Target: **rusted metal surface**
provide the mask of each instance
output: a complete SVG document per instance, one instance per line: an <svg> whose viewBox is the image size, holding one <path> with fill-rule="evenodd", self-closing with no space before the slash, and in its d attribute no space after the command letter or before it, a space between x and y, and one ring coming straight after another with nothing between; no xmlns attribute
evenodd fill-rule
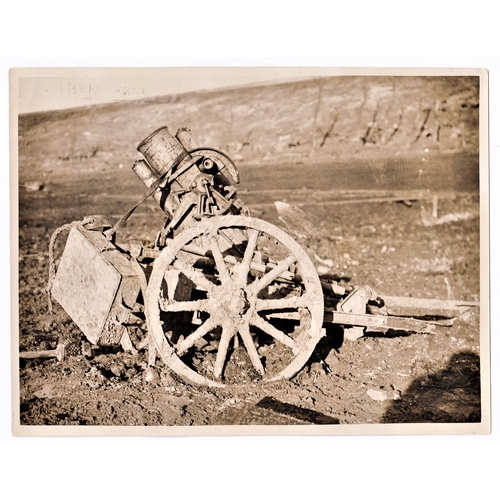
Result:
<svg viewBox="0 0 500 500"><path fill-rule="evenodd" d="M57 272L52 288L52 295L68 313L92 344L116 344L126 330L124 326L135 303L140 287L139 280L128 259L98 231L88 231L75 226L70 232Z"/></svg>
<svg viewBox="0 0 500 500"><path fill-rule="evenodd" d="M171 135L167 127L161 127L141 142L137 149L143 154L151 168L158 177L167 172L178 157L186 154L186 151L176 138Z"/></svg>

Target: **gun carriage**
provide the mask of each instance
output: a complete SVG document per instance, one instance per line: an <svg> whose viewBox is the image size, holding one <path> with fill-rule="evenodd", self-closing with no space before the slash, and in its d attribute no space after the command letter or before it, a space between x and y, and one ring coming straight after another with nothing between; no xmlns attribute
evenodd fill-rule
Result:
<svg viewBox="0 0 500 500"><path fill-rule="evenodd" d="M238 169L224 152L196 145L187 129L182 129L174 136L163 126L137 146L144 158L135 162L133 169L148 189L141 200L112 226L104 216L92 216L63 228L71 230L56 270L53 252L55 240L62 230L55 231L50 244L51 271L48 290L77 324L91 344L106 346L120 343L130 349L149 347L149 364L153 366L158 355L169 368L188 382L211 386L242 383L238 370L245 362L252 367L251 380L273 381L292 377L305 366L330 324L342 325L345 338L357 339L368 329L374 331L400 330L419 333L433 333L451 324L454 318L476 303L382 296L369 287L345 287L318 274L307 252L288 234L271 223L251 216L235 187L239 182ZM165 221L153 244L143 245L136 241L120 242L117 236L121 227L139 204L152 196L165 214ZM146 317L147 333L140 345L132 345L127 329L137 310Z"/></svg>

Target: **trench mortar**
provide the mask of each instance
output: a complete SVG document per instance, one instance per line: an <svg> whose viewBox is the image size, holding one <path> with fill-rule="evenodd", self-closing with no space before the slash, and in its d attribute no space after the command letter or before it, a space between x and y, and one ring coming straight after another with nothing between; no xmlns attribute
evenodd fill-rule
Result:
<svg viewBox="0 0 500 500"><path fill-rule="evenodd" d="M59 230L51 238L51 270L48 291L67 312L94 347L121 343L126 350L149 348L149 364L154 365L158 354L168 367L188 382L217 387L258 381L273 381L292 377L306 364L330 323L342 326L345 339L354 340L371 331L398 330L419 333L434 333L452 324L453 319L478 303L382 296L368 286L347 289L334 281L320 278L306 251L287 233L266 221L250 216L249 210L238 196L235 186L239 181L238 169L225 153L211 148L198 147L187 129L181 129L173 136L162 126L137 146L144 157L131 167L148 189L141 200L113 225L103 216L94 216L66 226L71 231L56 271L53 249ZM143 245L136 241L118 242L117 233L136 208L149 197L153 197L165 214L165 221L153 244ZM127 330L137 313L146 315L147 333L139 345L133 346Z"/></svg>

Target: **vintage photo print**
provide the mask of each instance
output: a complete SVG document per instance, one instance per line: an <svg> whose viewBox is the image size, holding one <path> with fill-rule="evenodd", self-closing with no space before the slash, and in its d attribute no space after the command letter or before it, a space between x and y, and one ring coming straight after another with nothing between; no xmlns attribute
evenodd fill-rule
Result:
<svg viewBox="0 0 500 500"><path fill-rule="evenodd" d="M490 433L488 139L488 73L480 69L389 69L184 67L180 68L22 68L10 70L11 150L12 427L14 435L236 435L483 434Z"/></svg>

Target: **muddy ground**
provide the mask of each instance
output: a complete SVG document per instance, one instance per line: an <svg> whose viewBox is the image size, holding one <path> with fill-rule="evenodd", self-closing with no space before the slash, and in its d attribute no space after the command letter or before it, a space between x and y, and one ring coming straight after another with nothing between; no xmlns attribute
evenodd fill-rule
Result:
<svg viewBox="0 0 500 500"><path fill-rule="evenodd" d="M341 328L328 327L328 334L319 344L305 367L293 379L265 385L256 382L225 389L210 389L184 383L159 360L153 377L147 377L147 351L131 354L121 351L87 358L77 353L64 360L21 360L19 368L20 393L19 406L21 425L154 426L195 426L241 424L283 424L298 425L396 423L452 423L481 421L479 308L470 310L437 336L397 332L369 333L354 342L345 339ZM478 168L476 158L456 155L443 158L419 158L396 169L392 162L336 165L324 164L305 169L299 164L271 168L241 167L241 197L255 215L286 229L277 216L273 201L295 203L315 221L321 236L312 248L322 259L333 259L335 276L342 282L354 285L369 285L384 294L428 298L451 298L467 301L479 301L479 223ZM56 302L52 316L47 307L48 245L51 234L61 225L97 213L117 218L138 200L144 192L141 183L122 166L112 173L101 173L89 167L90 159L65 165L64 171L40 174L44 189L35 190L24 187L29 178L20 178L19 207L19 344L21 350L51 349L59 343L78 346L83 339L81 331ZM159 209L150 201L141 206L122 230L124 240L132 237L152 241L163 220ZM439 195L439 215L468 213L471 218L425 227L421 211L432 212L431 196ZM59 256L65 243L62 235L55 252Z"/></svg>

